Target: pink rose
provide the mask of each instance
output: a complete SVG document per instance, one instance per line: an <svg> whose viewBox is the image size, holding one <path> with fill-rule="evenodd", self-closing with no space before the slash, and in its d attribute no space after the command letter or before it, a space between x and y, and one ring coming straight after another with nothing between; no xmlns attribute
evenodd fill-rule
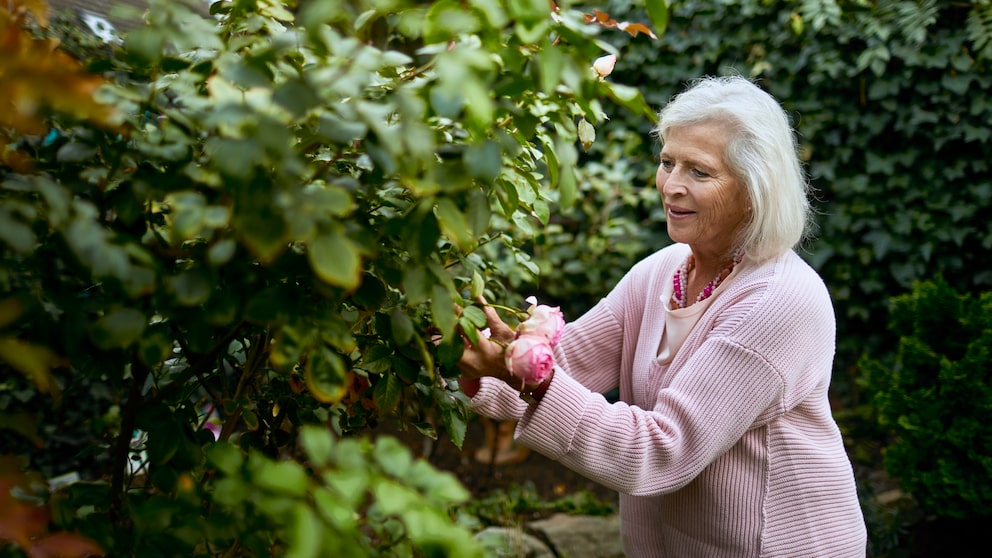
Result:
<svg viewBox="0 0 992 558"><path fill-rule="evenodd" d="M531 296L526 299L531 305L528 309L529 317L517 326L517 336L533 334L543 336L553 348L560 340L565 324L564 317L559 307L552 307L545 305L538 305L535 297Z"/></svg>
<svg viewBox="0 0 992 558"><path fill-rule="evenodd" d="M606 55L596 59L593 64L593 68L598 76L600 81L602 81L613 72L617 59L617 55Z"/></svg>
<svg viewBox="0 0 992 558"><path fill-rule="evenodd" d="M519 336L507 346L505 353L505 361L507 368L511 374L528 384L537 384L546 378L553 368L554 360L551 346L543 335L525 334Z"/></svg>

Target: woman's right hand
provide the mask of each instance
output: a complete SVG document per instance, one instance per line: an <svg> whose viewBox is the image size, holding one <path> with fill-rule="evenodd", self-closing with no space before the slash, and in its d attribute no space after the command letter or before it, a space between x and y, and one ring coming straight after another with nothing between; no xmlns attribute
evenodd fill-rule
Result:
<svg viewBox="0 0 992 558"><path fill-rule="evenodd" d="M480 336L477 344L473 345L464 335L465 347L463 354L457 365L464 378L475 379L487 376L498 378L508 382L512 377L506 366L504 355L506 346L515 339L515 331L501 319L495 309L486 304L485 300L480 297L487 320L487 325L491 333L488 338Z"/></svg>

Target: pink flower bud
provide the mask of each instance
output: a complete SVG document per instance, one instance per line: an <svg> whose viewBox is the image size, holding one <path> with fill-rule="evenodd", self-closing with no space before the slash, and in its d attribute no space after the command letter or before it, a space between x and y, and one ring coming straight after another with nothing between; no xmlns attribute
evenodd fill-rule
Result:
<svg viewBox="0 0 992 558"><path fill-rule="evenodd" d="M540 335L522 335L508 345L504 357L507 368L511 374L528 384L537 384L544 380L553 369L554 359L552 349L545 338Z"/></svg>
<svg viewBox="0 0 992 558"><path fill-rule="evenodd" d="M537 304L536 298L532 296L526 299L531 305L528 309L529 317L518 325L517 332L518 336L530 334L542 335L553 348L559 342L565 325L565 321L560 308Z"/></svg>
<svg viewBox="0 0 992 558"><path fill-rule="evenodd" d="M593 64L593 68L601 81L612 73L618 56L612 54L597 58Z"/></svg>

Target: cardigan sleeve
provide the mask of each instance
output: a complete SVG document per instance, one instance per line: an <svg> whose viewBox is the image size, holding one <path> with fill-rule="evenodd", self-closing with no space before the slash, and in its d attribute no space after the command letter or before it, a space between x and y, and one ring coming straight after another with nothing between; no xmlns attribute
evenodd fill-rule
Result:
<svg viewBox="0 0 992 558"><path fill-rule="evenodd" d="M657 495L674 491L686 485L716 458L733 446L761 413L781 399L783 382L780 374L759 355L726 339L709 339L690 360L677 382L661 390L652 410L620 402L611 404L597 394L592 394L568 375L556 376L541 404L526 412L517 428L518 440L597 482L623 493L635 495Z"/></svg>

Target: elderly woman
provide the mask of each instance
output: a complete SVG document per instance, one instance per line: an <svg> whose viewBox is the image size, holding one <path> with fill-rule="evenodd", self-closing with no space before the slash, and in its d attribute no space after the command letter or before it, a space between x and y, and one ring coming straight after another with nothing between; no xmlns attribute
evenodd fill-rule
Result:
<svg viewBox="0 0 992 558"><path fill-rule="evenodd" d="M620 493L621 528L625 552L631 557L865 557L866 532L852 470L827 398L835 345L835 320L828 292L819 276L793 251L811 221L806 182L788 118L776 100L741 76L700 79L663 108L657 130L663 144L655 183L666 208L668 233L675 243L638 262L601 302L567 327L554 351L554 372L539 385L524 385L507 370L502 352L515 333L489 308L491 338L467 347L459 364L463 385L478 413L502 420L518 420L515 440ZM619 386L619 401L611 404L600 394Z"/></svg>

